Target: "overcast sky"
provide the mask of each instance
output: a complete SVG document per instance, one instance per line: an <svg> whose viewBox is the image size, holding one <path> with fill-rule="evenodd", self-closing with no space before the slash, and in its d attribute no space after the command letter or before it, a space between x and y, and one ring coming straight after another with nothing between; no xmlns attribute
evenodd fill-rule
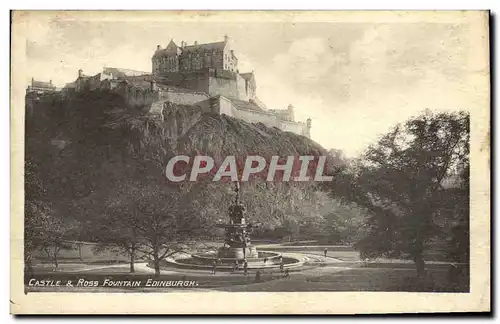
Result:
<svg viewBox="0 0 500 324"><path fill-rule="evenodd" d="M178 44L183 40L189 44L222 41L224 34L228 35L239 61L239 72L256 71L257 95L269 108L284 108L291 103L296 107L296 120L312 119L312 138L326 148L342 149L347 156L356 156L392 126L428 108L432 110L467 110L484 103L483 93L479 94L473 83L475 74L484 72L481 65L471 64L471 48L475 46L468 35L468 25L460 22L437 23L401 22L377 23L357 22L256 22L252 21L230 22L112 21L79 21L57 18L47 17L43 19L33 19L28 23L30 32L26 43L27 63L31 72L27 79L53 80L59 87L75 79L80 67L87 74L96 74L105 66L151 71L151 57L157 45L166 46L172 37Z"/></svg>

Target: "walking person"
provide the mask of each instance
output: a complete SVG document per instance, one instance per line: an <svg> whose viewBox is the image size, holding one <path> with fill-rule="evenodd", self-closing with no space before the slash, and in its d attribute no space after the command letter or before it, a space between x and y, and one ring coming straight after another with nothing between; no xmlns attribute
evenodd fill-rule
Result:
<svg viewBox="0 0 500 324"><path fill-rule="evenodd" d="M324 250L324 256L326 259L328 250L326 247Z"/></svg>
<svg viewBox="0 0 500 324"><path fill-rule="evenodd" d="M212 270L212 274L214 274L215 276L216 272L217 264L217 260L215 260L213 261Z"/></svg>
<svg viewBox="0 0 500 324"><path fill-rule="evenodd" d="M261 273L260 270L257 270L255 280L257 281L255 282L260 282L261 277Z"/></svg>
<svg viewBox="0 0 500 324"><path fill-rule="evenodd" d="M244 275L246 276L248 273L248 263L246 259L244 262Z"/></svg>
<svg viewBox="0 0 500 324"><path fill-rule="evenodd" d="M283 259L280 264L280 272L283 273L284 271L284 264Z"/></svg>

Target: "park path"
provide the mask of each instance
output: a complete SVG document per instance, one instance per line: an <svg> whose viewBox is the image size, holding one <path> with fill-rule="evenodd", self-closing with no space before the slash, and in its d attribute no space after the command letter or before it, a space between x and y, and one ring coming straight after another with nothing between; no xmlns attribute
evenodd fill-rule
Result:
<svg viewBox="0 0 500 324"><path fill-rule="evenodd" d="M94 266L93 266L71 271L68 272L78 273L81 272L92 271L110 268L128 268L131 266L128 264L115 264L113 265Z"/></svg>

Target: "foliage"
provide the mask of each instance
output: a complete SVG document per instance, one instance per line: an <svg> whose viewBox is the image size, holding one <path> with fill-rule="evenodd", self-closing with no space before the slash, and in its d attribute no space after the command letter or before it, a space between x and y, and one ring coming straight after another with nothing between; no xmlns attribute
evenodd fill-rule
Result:
<svg viewBox="0 0 500 324"><path fill-rule="evenodd" d="M371 215L367 221L369 227L367 236L356 245L365 256L376 256L382 254L393 257L411 258L415 262L418 275L423 275L424 267L423 254L432 238L442 236L444 231L451 226L451 222L456 216L457 210L452 211L449 207L451 191L443 185L446 181L461 174L461 183L468 187L468 176L463 176L469 166L469 115L463 112L434 114L427 112L396 127L368 149L362 160L352 168L350 174L344 175L344 180L351 181L352 193L345 193L344 197L371 211ZM464 190L452 200L457 209L465 210L468 205L468 191ZM468 213L462 213L462 219L468 219Z"/></svg>

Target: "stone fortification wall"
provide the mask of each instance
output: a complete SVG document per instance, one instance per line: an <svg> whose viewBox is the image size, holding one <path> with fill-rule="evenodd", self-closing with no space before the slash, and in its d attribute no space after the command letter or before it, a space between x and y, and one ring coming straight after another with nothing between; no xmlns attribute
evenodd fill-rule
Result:
<svg viewBox="0 0 500 324"><path fill-rule="evenodd" d="M104 80L110 80L114 78L111 74L103 72L90 77L87 79L88 89L91 91L93 91L101 88L101 85Z"/></svg>
<svg viewBox="0 0 500 324"><path fill-rule="evenodd" d="M154 102L160 100L160 92L157 90L152 90L149 88L142 88L138 86L133 85L127 82L121 82L114 91L123 97L127 103L129 105L134 107L139 106L146 106L150 105Z"/></svg>
<svg viewBox="0 0 500 324"><path fill-rule="evenodd" d="M157 83L167 86L173 86L187 89L198 92L203 92L208 93L209 87L209 69L200 70L187 72L173 72L165 73L156 77Z"/></svg>
<svg viewBox="0 0 500 324"><path fill-rule="evenodd" d="M212 96L220 95L231 98L244 98L241 100L246 100L247 96L245 86L245 80L235 72L218 69L203 69L199 70L186 72L171 72L162 74L156 77L158 83L168 86L173 86L187 89L199 92L204 92Z"/></svg>
<svg viewBox="0 0 500 324"><path fill-rule="evenodd" d="M160 99L165 101L183 105L194 105L199 102L209 99L209 97L206 93L200 92L186 92L175 90L160 90Z"/></svg>
<svg viewBox="0 0 500 324"><path fill-rule="evenodd" d="M310 137L309 129L305 123L297 122L284 121L274 114L263 111L237 108L232 101L222 96L211 98L211 111L215 113L227 115L236 118L244 120L251 123L261 123L269 127L275 127L282 130L305 136Z"/></svg>
<svg viewBox="0 0 500 324"><path fill-rule="evenodd" d="M215 96L219 95L231 98L239 98L239 94L236 80L216 77L209 77L209 91L210 95Z"/></svg>
<svg viewBox="0 0 500 324"><path fill-rule="evenodd" d="M309 130L306 125L305 123L297 122L283 121L279 121L279 125L278 128L282 129L280 130L291 132L309 137Z"/></svg>
<svg viewBox="0 0 500 324"><path fill-rule="evenodd" d="M251 123L262 123L268 127L279 127L279 122L276 117L276 116L262 112L255 111L253 110L235 109L235 113L234 117L240 119L244 120Z"/></svg>

